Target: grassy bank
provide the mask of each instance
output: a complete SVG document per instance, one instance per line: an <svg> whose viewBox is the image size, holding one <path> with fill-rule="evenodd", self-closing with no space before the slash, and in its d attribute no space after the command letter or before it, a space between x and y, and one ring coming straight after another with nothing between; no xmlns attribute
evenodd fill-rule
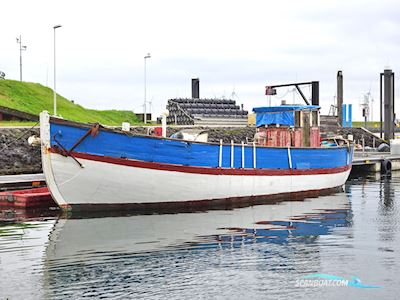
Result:
<svg viewBox="0 0 400 300"><path fill-rule="evenodd" d="M366 124L367 127L375 128L379 128L380 126L380 122L376 121L368 121ZM353 121L352 123L353 127L365 127L365 122L361 121Z"/></svg>
<svg viewBox="0 0 400 300"><path fill-rule="evenodd" d="M23 82L11 80L0 80L0 105L26 112L38 115L41 111L46 110L53 113L53 90L40 84L36 83ZM137 124L138 120L135 114L131 111L109 110L98 110L88 109L74 103L58 94L57 95L57 114L66 119L82 122L88 122L92 123L97 122L107 125L121 125L122 122L129 122L132 124Z"/></svg>
<svg viewBox="0 0 400 300"><path fill-rule="evenodd" d="M0 128L3 127L31 127L37 124L37 122L29 121L0 121Z"/></svg>

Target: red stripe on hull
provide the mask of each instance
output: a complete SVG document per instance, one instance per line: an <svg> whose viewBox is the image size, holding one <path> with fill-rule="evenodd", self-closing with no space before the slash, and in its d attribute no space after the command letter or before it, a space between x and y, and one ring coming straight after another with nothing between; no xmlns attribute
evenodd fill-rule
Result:
<svg viewBox="0 0 400 300"><path fill-rule="evenodd" d="M178 172L197 174L216 175L229 175L252 176L277 176L300 175L336 174L337 173L341 173L351 169L351 165L336 168L316 169L248 169L215 168L204 167L186 166L140 161L135 160L94 155L85 153L73 152L72 155L77 158L119 165L158 170ZM54 153L59 153L57 149L50 149Z"/></svg>

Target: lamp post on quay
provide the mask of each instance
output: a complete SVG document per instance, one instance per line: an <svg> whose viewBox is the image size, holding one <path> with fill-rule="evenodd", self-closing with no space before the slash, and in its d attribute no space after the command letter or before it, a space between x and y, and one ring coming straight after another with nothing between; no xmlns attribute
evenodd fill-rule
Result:
<svg viewBox="0 0 400 300"><path fill-rule="evenodd" d="M53 114L56 115L57 115L57 104L56 87L56 29L61 27L61 25L56 25L53 27L54 31L54 87L53 92L54 90L54 110Z"/></svg>
<svg viewBox="0 0 400 300"><path fill-rule="evenodd" d="M22 83L22 51L25 51L27 48L27 46L23 46L22 43L22 38L20 34L19 38L17 37L16 39L18 44L19 44L20 60L20 80Z"/></svg>
<svg viewBox="0 0 400 300"><path fill-rule="evenodd" d="M149 53L145 56L144 57L144 122L146 125L147 121L147 115L146 106L147 102L146 97L147 88L146 75L146 60L151 57L150 53Z"/></svg>

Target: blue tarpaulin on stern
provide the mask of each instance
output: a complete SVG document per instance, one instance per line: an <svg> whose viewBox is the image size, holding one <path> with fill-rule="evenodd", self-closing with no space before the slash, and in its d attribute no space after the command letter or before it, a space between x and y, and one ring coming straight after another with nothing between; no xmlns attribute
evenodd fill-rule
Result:
<svg viewBox="0 0 400 300"><path fill-rule="evenodd" d="M257 113L256 116L256 125L257 127L265 125L276 124L290 126L294 126L294 112L292 111L286 111L288 112L264 113Z"/></svg>
<svg viewBox="0 0 400 300"><path fill-rule="evenodd" d="M302 110L317 110L321 107L313 105L303 106L305 105L281 105L283 106L261 107L257 107L252 109L256 114L256 125L257 127L265 125L276 124L287 126L294 126L294 112Z"/></svg>

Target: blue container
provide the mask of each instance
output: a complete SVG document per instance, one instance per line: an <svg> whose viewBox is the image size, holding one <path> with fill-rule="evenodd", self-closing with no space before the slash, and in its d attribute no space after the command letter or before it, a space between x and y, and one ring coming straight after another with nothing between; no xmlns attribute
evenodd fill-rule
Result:
<svg viewBox="0 0 400 300"><path fill-rule="evenodd" d="M348 127L350 127L351 129L352 125L352 104L348 104L348 118L347 123Z"/></svg>
<svg viewBox="0 0 400 300"><path fill-rule="evenodd" d="M347 127L347 106L348 105L344 104L342 106L342 126L343 128Z"/></svg>

